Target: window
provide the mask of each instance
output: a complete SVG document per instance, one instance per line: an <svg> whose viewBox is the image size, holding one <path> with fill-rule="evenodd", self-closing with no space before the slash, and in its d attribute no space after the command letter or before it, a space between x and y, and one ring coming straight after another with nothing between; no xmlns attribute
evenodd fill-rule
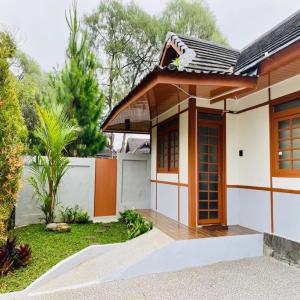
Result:
<svg viewBox="0 0 300 300"><path fill-rule="evenodd" d="M179 136L178 117L158 126L158 172L163 172L174 173L178 172L179 142Z"/></svg>
<svg viewBox="0 0 300 300"><path fill-rule="evenodd" d="M273 105L272 110L272 121L273 131L272 138L273 158L274 158L272 167L273 171L273 176L291 177L300 175L300 99L296 99L294 100Z"/></svg>

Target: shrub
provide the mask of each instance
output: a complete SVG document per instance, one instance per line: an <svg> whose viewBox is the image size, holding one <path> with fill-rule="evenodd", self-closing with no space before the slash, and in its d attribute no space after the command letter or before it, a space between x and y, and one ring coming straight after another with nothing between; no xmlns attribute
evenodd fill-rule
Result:
<svg viewBox="0 0 300 300"><path fill-rule="evenodd" d="M62 208L60 211L62 218L63 222L68 223L81 223L79 224L89 223L90 221L88 213L84 210L78 207L80 206L76 205L74 208L66 207L67 208Z"/></svg>
<svg viewBox="0 0 300 300"><path fill-rule="evenodd" d="M34 151L36 156L30 165L31 175L28 181L33 187L34 191L34 195L40 203L40 207L44 215L45 223L53 223L55 219L55 210L58 200L58 191L63 177L68 169L69 163L69 159L63 156L67 146L76 139L79 128L72 125L72 122L68 118L62 105L57 105L53 102L47 107L42 107L37 104L37 110L40 124L36 129L34 134L41 146L42 151L36 147Z"/></svg>
<svg viewBox="0 0 300 300"><path fill-rule="evenodd" d="M23 143L26 138L26 127L21 112L16 94L16 84L15 79L9 69L10 65L9 59L13 57L15 50L15 45L8 33L0 32L0 245L6 242L7 238L7 231L8 221L11 215L11 213L16 204L18 191L20 186L21 173L23 165L23 160L22 156L24 151Z"/></svg>
<svg viewBox="0 0 300 300"><path fill-rule="evenodd" d="M14 238L8 238L4 244L0 247L0 276L4 276L5 275L9 272L14 270L15 269L26 266L29 262L31 257L31 250L28 245L29 244L21 244L18 248L16 245L16 237L12 237Z"/></svg>
<svg viewBox="0 0 300 300"><path fill-rule="evenodd" d="M134 210L126 210L123 212L119 212L120 216L119 221L124 223L127 224L128 231L128 235L129 239L135 238L136 237L151 230L153 228L153 224L150 222L146 221L144 217L141 214Z"/></svg>

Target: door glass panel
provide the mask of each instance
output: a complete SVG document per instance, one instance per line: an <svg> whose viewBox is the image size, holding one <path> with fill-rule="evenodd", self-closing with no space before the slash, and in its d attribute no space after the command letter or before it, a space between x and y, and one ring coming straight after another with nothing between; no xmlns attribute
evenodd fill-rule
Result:
<svg viewBox="0 0 300 300"><path fill-rule="evenodd" d="M281 139L285 139L290 137L290 131L288 130L283 130L279 131L279 138Z"/></svg>
<svg viewBox="0 0 300 300"><path fill-rule="evenodd" d="M293 150L293 159L295 159L300 158L300 150Z"/></svg>
<svg viewBox="0 0 300 300"><path fill-rule="evenodd" d="M279 161L279 168L282 169L290 169L291 167L291 161Z"/></svg>
<svg viewBox="0 0 300 300"><path fill-rule="evenodd" d="M210 209L218 209L218 202L216 201L210 201Z"/></svg>
<svg viewBox="0 0 300 300"><path fill-rule="evenodd" d="M293 148L300 148L300 139L294 139L293 142Z"/></svg>
<svg viewBox="0 0 300 300"><path fill-rule="evenodd" d="M285 151L279 151L278 156L279 154L279 159L289 159L291 156L291 151L289 150Z"/></svg>
<svg viewBox="0 0 300 300"><path fill-rule="evenodd" d="M221 165L220 156L220 148L219 139L220 128L218 124L207 122L207 125L200 125L204 121L199 120L198 131L198 159L199 185L198 212L199 222L206 224L219 222L220 209L219 198L219 177L221 171L219 167Z"/></svg>
<svg viewBox="0 0 300 300"><path fill-rule="evenodd" d="M293 168L299 170L300 168L300 160L296 160L298 161L293 161Z"/></svg>
<svg viewBox="0 0 300 300"><path fill-rule="evenodd" d="M283 140L279 141L279 149L283 149L290 148L291 146L290 140L289 139L287 140Z"/></svg>
<svg viewBox="0 0 300 300"><path fill-rule="evenodd" d="M218 217L218 211L211 211L210 214L210 219L217 219Z"/></svg>
<svg viewBox="0 0 300 300"><path fill-rule="evenodd" d="M289 126L289 120L283 120L285 121L280 121L278 124L278 128L281 129L288 128Z"/></svg>
<svg viewBox="0 0 300 300"><path fill-rule="evenodd" d="M299 117L297 118L292 119L292 126L295 127L300 127L300 118Z"/></svg>
<svg viewBox="0 0 300 300"><path fill-rule="evenodd" d="M200 201L200 209L206 209L207 211L208 207L208 202L206 201L207 202Z"/></svg>
<svg viewBox="0 0 300 300"><path fill-rule="evenodd" d="M300 137L300 128L294 128L292 131L292 136L293 138Z"/></svg>

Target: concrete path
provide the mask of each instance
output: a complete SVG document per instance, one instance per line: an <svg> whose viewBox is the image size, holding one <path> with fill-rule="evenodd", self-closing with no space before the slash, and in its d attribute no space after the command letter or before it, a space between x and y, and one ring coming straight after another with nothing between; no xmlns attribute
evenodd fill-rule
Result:
<svg viewBox="0 0 300 300"><path fill-rule="evenodd" d="M81 286L102 281L108 276L109 276L115 272L126 268L132 264L137 262L151 253L167 245L174 240L157 229L154 229L149 232L125 243L116 244L116 247L110 251L87 261L77 266L69 271L46 282L29 293L33 294L64 289L68 289L79 285Z"/></svg>
<svg viewBox="0 0 300 300"><path fill-rule="evenodd" d="M262 257L237 260L239 261L217 263L213 265L179 271L178 272L154 274L131 279L108 282L92 285L88 287L53 293L45 295L27 297L28 300L56 300L105 299L192 299L210 300L208 299L241 300L260 299L277 300L286 299L293 300L300 300L300 269L289 266L270 258Z"/></svg>

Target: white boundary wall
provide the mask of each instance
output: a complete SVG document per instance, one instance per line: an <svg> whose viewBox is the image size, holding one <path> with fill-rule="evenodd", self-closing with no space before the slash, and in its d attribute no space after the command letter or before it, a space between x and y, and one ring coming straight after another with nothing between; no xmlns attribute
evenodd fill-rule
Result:
<svg viewBox="0 0 300 300"><path fill-rule="evenodd" d="M70 158L70 165L68 170L64 177L63 177L61 186L59 190L59 199L60 205L73 207L77 204L83 209L87 211L92 219L94 215L94 197L95 175L95 158ZM22 226L30 224L40 223L41 219L43 215L38 207L39 203L33 198L33 190L31 185L26 181L30 175L29 165L31 158L26 156L22 179L23 181L23 186L19 193L16 211L16 226ZM59 216L59 211L56 215Z"/></svg>

